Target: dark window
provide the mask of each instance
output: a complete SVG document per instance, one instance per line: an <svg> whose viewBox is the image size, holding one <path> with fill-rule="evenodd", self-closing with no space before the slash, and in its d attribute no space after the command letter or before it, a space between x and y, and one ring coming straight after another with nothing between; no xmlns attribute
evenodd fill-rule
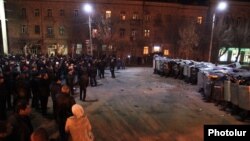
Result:
<svg viewBox="0 0 250 141"><path fill-rule="evenodd" d="M74 10L74 15L75 17L79 16L79 10Z"/></svg>
<svg viewBox="0 0 250 141"><path fill-rule="evenodd" d="M53 35L53 28L52 27L48 27L47 30L47 34L49 35Z"/></svg>
<svg viewBox="0 0 250 141"><path fill-rule="evenodd" d="M22 25L21 30L22 35L23 34L28 33L28 29L27 25Z"/></svg>
<svg viewBox="0 0 250 141"><path fill-rule="evenodd" d="M136 36L136 32L138 32L134 29L132 29L131 32L131 36L135 37Z"/></svg>
<svg viewBox="0 0 250 141"><path fill-rule="evenodd" d="M34 16L38 17L39 15L40 17L40 13L39 9L35 9L34 12Z"/></svg>
<svg viewBox="0 0 250 141"><path fill-rule="evenodd" d="M65 16L65 12L62 8L60 11L60 16Z"/></svg>
<svg viewBox="0 0 250 141"><path fill-rule="evenodd" d="M21 15L22 17L26 17L27 15L26 16L27 12L26 14L26 8L22 8L21 11Z"/></svg>
<svg viewBox="0 0 250 141"><path fill-rule="evenodd" d="M48 17L52 17L52 9L47 9L47 15Z"/></svg>
<svg viewBox="0 0 250 141"><path fill-rule="evenodd" d="M40 34L40 26L39 25L35 25L35 34Z"/></svg>
<svg viewBox="0 0 250 141"><path fill-rule="evenodd" d="M121 38L125 36L125 29L124 28L120 28L120 36Z"/></svg>

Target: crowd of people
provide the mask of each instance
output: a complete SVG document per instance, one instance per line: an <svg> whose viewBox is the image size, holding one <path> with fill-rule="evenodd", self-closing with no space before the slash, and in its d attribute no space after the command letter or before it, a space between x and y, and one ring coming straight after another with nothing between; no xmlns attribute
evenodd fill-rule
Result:
<svg viewBox="0 0 250 141"><path fill-rule="evenodd" d="M96 76L102 79L105 77L105 68L110 67L111 77L115 78L114 70L115 70L117 60L115 56L104 56L100 58L96 58L89 56L75 56L74 58L67 56L37 56L31 55L29 56L10 56L0 57L0 137L0 141L48 141L49 139L45 129L39 128L34 130L30 117L31 109L39 111L43 116L47 116L48 112L47 109L49 96L51 97L53 109L53 117L55 120L58 127L60 137L59 138L60 141L68 141L69 137L73 141L78 141L93 140L91 125L81 105L76 104L74 87L77 85L80 89L79 99L82 101L86 101L87 88L89 85L93 87L97 86ZM78 128L85 133L80 135Z"/></svg>

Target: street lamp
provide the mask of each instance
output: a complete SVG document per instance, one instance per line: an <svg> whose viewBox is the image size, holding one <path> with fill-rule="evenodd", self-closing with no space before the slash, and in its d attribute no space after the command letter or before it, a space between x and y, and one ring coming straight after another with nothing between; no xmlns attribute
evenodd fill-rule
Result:
<svg viewBox="0 0 250 141"><path fill-rule="evenodd" d="M216 12L216 10L220 11L224 11L227 7L227 3L224 1L220 1L222 2L219 2L213 14L212 24L212 28L210 42L209 51L208 62L212 61L211 60L212 45L213 41L214 28L215 24Z"/></svg>
<svg viewBox="0 0 250 141"><path fill-rule="evenodd" d="M89 39L90 51L90 55L93 56L93 51L92 42L92 38L91 23L91 14L93 11L93 9L91 5L89 4L85 4L84 6L84 10L87 14L88 12L89 20L88 18L89 32Z"/></svg>
<svg viewBox="0 0 250 141"><path fill-rule="evenodd" d="M7 20L5 16L5 9L4 5L5 1L1 0L3 1L0 1L0 21L1 19L0 24L1 24L0 27L1 25L2 40L3 49L3 53L8 54L8 45L7 36L8 38L7 34L7 30L6 21Z"/></svg>

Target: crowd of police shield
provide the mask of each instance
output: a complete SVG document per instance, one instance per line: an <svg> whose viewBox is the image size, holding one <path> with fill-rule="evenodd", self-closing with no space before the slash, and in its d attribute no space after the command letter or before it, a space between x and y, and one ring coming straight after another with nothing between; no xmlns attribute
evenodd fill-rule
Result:
<svg viewBox="0 0 250 141"><path fill-rule="evenodd" d="M223 65L219 65L208 62L198 62L193 60L175 59L168 58L160 56L155 56L153 62L153 67L154 73L166 77L171 77L174 79L179 79L193 85L197 85L197 90L201 93L203 97L205 102L214 102L220 109L230 113L234 115L238 115L239 119L243 121L249 119L250 115L250 71L242 66L238 62L230 64Z"/></svg>

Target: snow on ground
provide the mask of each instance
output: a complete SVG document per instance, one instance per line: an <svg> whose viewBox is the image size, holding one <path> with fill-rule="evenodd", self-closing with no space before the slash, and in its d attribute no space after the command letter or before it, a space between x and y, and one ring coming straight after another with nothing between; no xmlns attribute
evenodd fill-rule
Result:
<svg viewBox="0 0 250 141"><path fill-rule="evenodd" d="M105 79L98 79L98 87L87 87L87 99L90 102L80 102L78 93L75 97L78 103L82 104L86 112L93 127L93 131L97 141L203 141L203 124L250 124L238 121L235 117L221 110L212 103L207 103L202 100L202 96L197 91L197 86L188 84L182 80L162 77L153 73L153 69L145 67L132 67L116 71L116 79L111 78L110 72L106 69ZM50 132L51 138L56 138L58 134L55 124L53 120L41 117L40 114L34 111L32 115L34 124L36 127L43 126ZM52 111L51 102L50 101L49 110Z"/></svg>

